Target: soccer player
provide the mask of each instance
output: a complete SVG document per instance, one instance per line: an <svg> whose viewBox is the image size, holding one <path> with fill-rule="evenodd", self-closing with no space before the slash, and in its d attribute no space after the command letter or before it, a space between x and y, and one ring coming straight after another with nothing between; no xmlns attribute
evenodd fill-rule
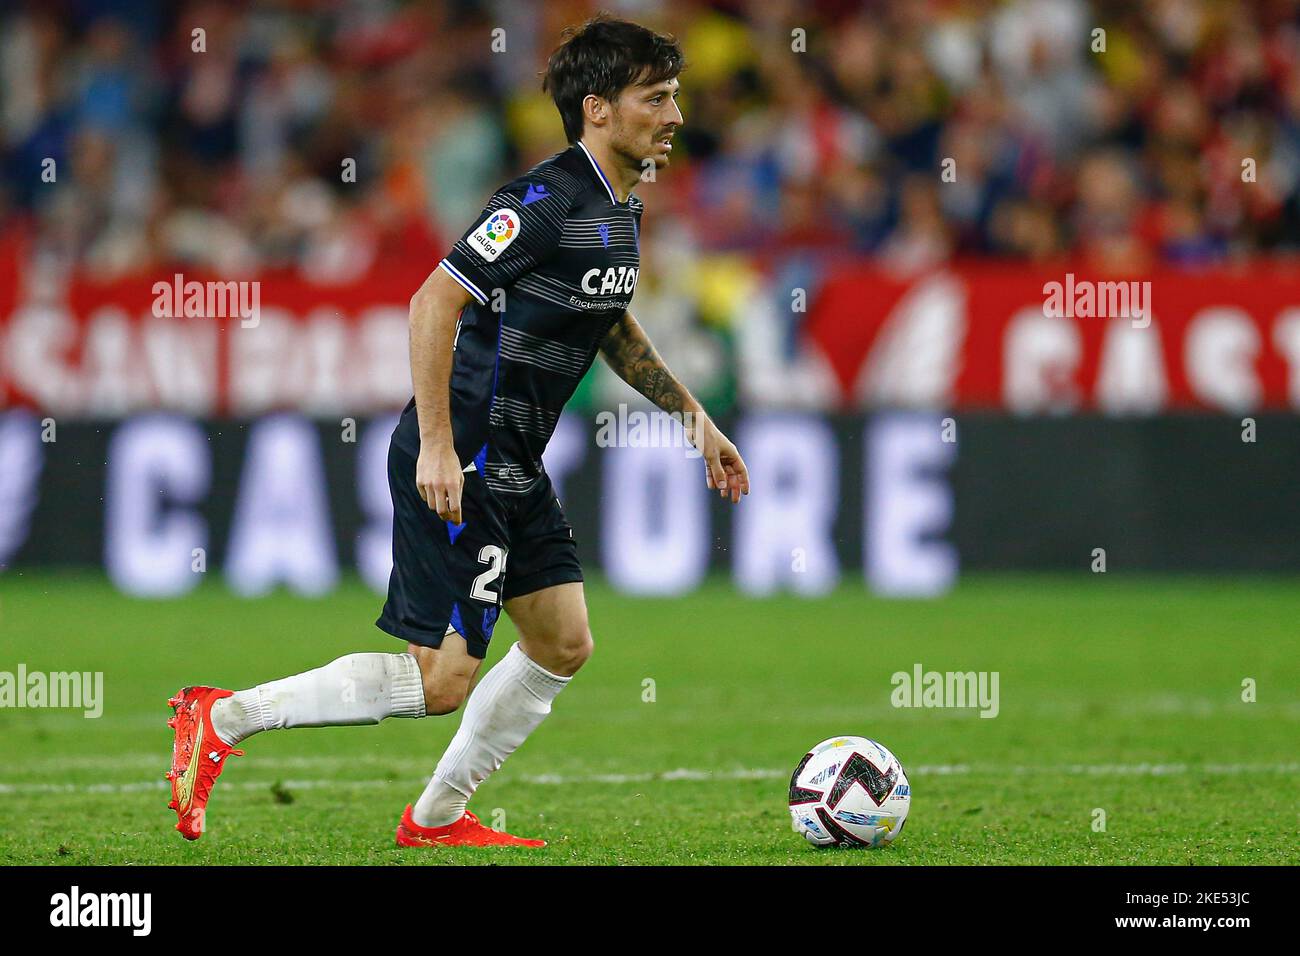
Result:
<svg viewBox="0 0 1300 956"><path fill-rule="evenodd" d="M182 836L198 839L211 789L237 744L253 734L273 729L377 723L385 718L451 714L468 698L461 724L427 785L396 826L397 845L545 845L485 827L465 807L477 788L542 723L557 696L593 652L581 572L572 532L540 459L560 413L599 351L615 372L668 413L681 413L690 438L703 455L706 485L734 503L750 490L742 456L662 361L628 307L638 280L641 201L631 193L646 168L668 166L674 133L684 121L675 101L684 57L677 41L632 23L601 16L572 31L550 58L543 86L555 100L570 146L500 189L410 301L410 354L414 393L391 438L387 472L394 506L393 569L379 628L408 643L405 653L354 653L311 671L235 692L206 686L187 687L174 696L172 794ZM471 691L502 606L521 637Z"/></svg>

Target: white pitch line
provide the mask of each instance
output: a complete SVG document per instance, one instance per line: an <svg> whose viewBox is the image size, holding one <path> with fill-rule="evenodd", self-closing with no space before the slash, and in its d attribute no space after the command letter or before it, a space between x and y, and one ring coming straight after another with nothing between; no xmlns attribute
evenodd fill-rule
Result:
<svg viewBox="0 0 1300 956"><path fill-rule="evenodd" d="M1167 694L1141 698L1099 701L1091 698L1067 698L1035 701L1015 710L1017 718L1031 719L1035 717L1076 718L1096 713L1107 718L1160 717L1189 716L1207 718L1221 715L1254 720L1300 720L1300 701L1272 701L1244 704L1229 695L1227 699L1194 697ZM806 719L831 723L844 722L848 725L897 717L901 711L887 702L861 705L815 708L802 713ZM43 728L80 731L85 728L85 718L79 710L31 709L33 719L37 713ZM107 715L101 719L119 730L144 729L160 730L167 715L134 711L120 715ZM973 716L971 708L935 708L922 710L928 719L944 721L969 721ZM609 723L626 724L642 720L642 712L635 709L607 713L602 719ZM757 714L750 718L751 724L779 721L779 715ZM1003 718L1011 714L1004 694ZM28 713L27 709L12 711L18 714Z"/></svg>
<svg viewBox="0 0 1300 956"><path fill-rule="evenodd" d="M1117 764L993 767L979 768L974 772L1013 775L1116 776L1173 776L1197 773L1217 776L1242 773L1300 775L1300 762L1270 764ZM561 774L524 775L506 778L507 782L546 785L622 784L657 782L748 780L786 780L790 772L776 769L746 769L719 771L679 768L662 773L565 775ZM351 790L379 788L395 785L411 786L427 784L426 776L415 780L382 779L348 780L328 779L232 780L222 784L223 789L250 791L270 788L278 782L286 790L330 789ZM165 779L129 783L61 784L37 782L0 783L0 794L99 793L125 793L165 791L170 787ZM949 765L919 765L908 770L909 776L921 777L971 774L973 767L963 764ZM279 760L261 764L259 769L275 768Z"/></svg>
<svg viewBox="0 0 1300 956"><path fill-rule="evenodd" d="M905 766L910 775L940 775L956 773L1005 774L1136 775L1178 774L1200 770L1208 772L1297 772L1300 763L1213 764L1200 765L1183 762L1143 763L1120 763L1017 766L953 764ZM431 751L427 759L369 753L350 755L285 755L269 758L252 755L231 765L282 772L309 770L326 771L365 766L393 773L423 774L436 762L437 754ZM11 769L20 768L31 775L55 776L72 771L157 771L160 776L168 765L168 752L131 752L120 754L50 756L8 763ZM526 782L566 785L574 782L617 783L654 780L761 779L788 776L788 772L773 769L709 771L682 768L658 773L623 774L612 772L542 774L526 778Z"/></svg>

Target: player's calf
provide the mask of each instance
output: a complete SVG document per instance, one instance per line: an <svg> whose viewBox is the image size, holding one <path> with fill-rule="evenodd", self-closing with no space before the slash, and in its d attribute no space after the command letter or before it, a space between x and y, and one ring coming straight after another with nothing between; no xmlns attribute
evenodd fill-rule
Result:
<svg viewBox="0 0 1300 956"><path fill-rule="evenodd" d="M340 726L377 723L389 717L422 718L426 713L420 666L411 654L358 653L341 657L319 668L237 692L213 705L212 721L218 735L232 745L262 731L295 727Z"/></svg>
<svg viewBox="0 0 1300 956"><path fill-rule="evenodd" d="M172 798L169 807L178 813L177 829L189 840L202 836L209 794L229 755L243 755L234 745L260 731L290 727L371 724L392 716L421 717L425 715L425 695L420 666L411 654L358 653L343 657L314 670L237 692L208 687L186 687L169 701L175 713L168 723L174 730L173 761L167 775L172 783Z"/></svg>
<svg viewBox="0 0 1300 956"><path fill-rule="evenodd" d="M444 827L460 820L466 812L466 804L481 782L499 768L507 757L516 750L550 713L553 701L571 679L549 671L527 655L517 642L479 683L470 697L460 727L426 787L413 808L413 821L421 827Z"/></svg>

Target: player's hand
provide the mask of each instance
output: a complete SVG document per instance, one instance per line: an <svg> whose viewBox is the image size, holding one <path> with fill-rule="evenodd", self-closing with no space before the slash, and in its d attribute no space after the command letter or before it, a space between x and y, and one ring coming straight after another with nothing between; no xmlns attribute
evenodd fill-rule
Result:
<svg viewBox="0 0 1300 956"><path fill-rule="evenodd" d="M451 442L431 444L422 442L416 466L416 481L418 492L430 509L435 511L441 519L458 524L462 523L461 501L464 478L459 459Z"/></svg>
<svg viewBox="0 0 1300 956"><path fill-rule="evenodd" d="M749 495L750 485L747 467L735 446L714 424L707 416L701 415L694 438L696 446L700 451L705 463L706 486L710 489L717 489L723 498L730 496L732 503L738 503L742 495Z"/></svg>

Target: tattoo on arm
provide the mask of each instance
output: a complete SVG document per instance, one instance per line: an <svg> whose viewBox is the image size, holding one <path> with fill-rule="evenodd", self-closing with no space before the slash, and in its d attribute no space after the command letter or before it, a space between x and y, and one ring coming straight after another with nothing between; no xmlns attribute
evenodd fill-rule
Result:
<svg viewBox="0 0 1300 956"><path fill-rule="evenodd" d="M601 351L607 363L616 374L663 410L670 413L685 411L694 403L689 392L666 366L640 325L630 312L626 312L611 328L601 345Z"/></svg>

